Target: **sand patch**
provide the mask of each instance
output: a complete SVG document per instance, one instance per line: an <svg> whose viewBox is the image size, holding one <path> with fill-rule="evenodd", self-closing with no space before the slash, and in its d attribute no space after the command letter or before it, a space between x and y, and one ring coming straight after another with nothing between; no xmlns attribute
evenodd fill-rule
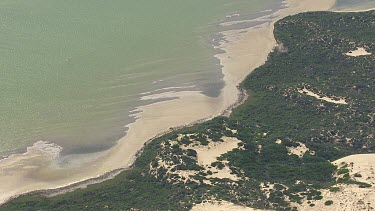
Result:
<svg viewBox="0 0 375 211"><path fill-rule="evenodd" d="M177 166L173 164L174 163L163 161L165 160L159 159L158 161L158 165L163 168L167 169L166 175L167 174L174 174L179 175L180 178L175 179L180 182L186 183L189 180L197 182L196 180L191 177L197 175L197 171L187 170L183 170L171 171L173 170L170 170ZM173 182L173 180L172 179L168 179L169 182Z"/></svg>
<svg viewBox="0 0 375 211"><path fill-rule="evenodd" d="M233 203L225 201L213 201L211 202L207 202L195 205L191 210L192 211L258 211L258 209L251 208L233 204Z"/></svg>
<svg viewBox="0 0 375 211"><path fill-rule="evenodd" d="M212 167L211 164L215 162L218 162L218 158L222 155L228 153L234 149L238 148L238 144L242 142L236 138L232 137L222 137L223 142L216 142L210 141L208 145L197 145L197 143L189 144L191 145L184 147L185 146L180 147L185 150L188 149L195 150L197 154L197 158L198 164L204 168L206 172L211 171L213 174L205 176L208 178L230 179L236 181L240 179L234 174L232 172L228 166L228 161L221 161L225 165L221 169L217 167Z"/></svg>
<svg viewBox="0 0 375 211"><path fill-rule="evenodd" d="M238 131L234 129L231 129L227 127L226 128L227 131L231 131L233 135L234 134L237 134Z"/></svg>
<svg viewBox="0 0 375 211"><path fill-rule="evenodd" d="M316 205L312 207L305 200L302 205L295 204L292 206L297 206L299 210L312 210L316 211L325 210L342 211L365 210L371 210L375 209L375 176L374 172L375 166L375 154L360 154L358 155L352 155L338 160L333 162L333 163L339 167L346 166L352 179L360 182L364 182L368 184L372 184L372 187L365 187L361 188L356 184L340 184L334 187L338 188L338 191L334 192L327 190L322 190L323 199L319 201L315 201L311 202ZM324 204L328 201L334 202L328 206Z"/></svg>
<svg viewBox="0 0 375 211"><path fill-rule="evenodd" d="M275 186L274 184L266 183L262 182L260 185L260 188L266 196L268 199L270 196L270 194L273 189L274 191L274 186Z"/></svg>
<svg viewBox="0 0 375 211"><path fill-rule="evenodd" d="M163 175L170 177L166 180L170 183L186 183L190 181L195 182L199 184L201 182L193 177L199 175L199 171L191 170L177 170L177 168L178 164L169 159L166 160L159 156L157 156L156 159L158 164L157 167L153 167L152 163L150 163L150 173L156 176L157 178L158 172L161 169L165 169L166 171ZM207 184L211 184L209 180L203 180L203 183ZM184 163L180 157L179 160L180 164L184 164Z"/></svg>
<svg viewBox="0 0 375 211"><path fill-rule="evenodd" d="M186 183L189 181L195 182L199 184L202 181L203 183L211 185L211 181L209 179L213 178L224 179L230 179L237 182L240 178L233 174L228 165L229 161L220 161L221 165L219 166L213 166L212 163L217 162L220 156L234 149L238 148L238 144L242 141L232 137L222 137L222 142L215 142L206 137L208 144L203 146L200 142L187 137L197 136L197 134L181 134L174 140L169 140L168 143L162 143L162 152L156 158L158 164L155 168L151 162L150 165L150 173L157 177L160 169L164 169L167 171L163 174L168 177L167 181L171 183ZM180 170L179 166L187 164L183 161L188 157L191 159L196 160L197 164L203 169L189 170ZM176 145L187 154L182 155L177 155L168 151L173 149ZM182 143L184 139L188 139L191 143L187 146ZM197 176L202 176L199 178L204 178L200 182ZM192 154L188 154L189 150Z"/></svg>
<svg viewBox="0 0 375 211"><path fill-rule="evenodd" d="M194 144L190 144L190 145L186 147L181 147L184 149L191 149L196 151L197 152L197 156L198 164L202 166L207 166L214 162L216 162L218 157L236 148L238 148L238 144L242 142L236 138L232 137L222 137L223 142L214 142L210 141L210 142L207 146L201 145L194 146Z"/></svg>
<svg viewBox="0 0 375 211"><path fill-rule="evenodd" d="M344 104L344 105L348 104L345 99L346 98L340 97L323 97L318 94L315 93L311 91L306 88L304 88L298 91L298 92L302 94L307 94L305 95L311 96L317 99L336 104Z"/></svg>
<svg viewBox="0 0 375 211"><path fill-rule="evenodd" d="M372 53L366 51L366 49L362 47L358 47L356 50L347 52L346 54L345 52L345 55L353 57L364 56L372 55Z"/></svg>
<svg viewBox="0 0 375 211"><path fill-rule="evenodd" d="M229 179L234 181L238 181L240 179L237 175L233 174L232 173L232 172L228 166L223 167L225 168L219 169L216 167L212 167L208 169L212 172L214 173L211 175L207 175L206 178L212 178L225 179Z"/></svg>
<svg viewBox="0 0 375 211"><path fill-rule="evenodd" d="M309 151L309 148L306 147L306 145L300 142L296 142L300 145L296 147L287 147L288 153L289 155L293 154L298 156L298 157L302 158L307 151Z"/></svg>

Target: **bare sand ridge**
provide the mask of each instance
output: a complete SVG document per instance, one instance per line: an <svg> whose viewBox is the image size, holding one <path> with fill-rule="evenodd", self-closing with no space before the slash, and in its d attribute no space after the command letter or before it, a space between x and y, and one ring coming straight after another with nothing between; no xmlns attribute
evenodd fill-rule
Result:
<svg viewBox="0 0 375 211"><path fill-rule="evenodd" d="M345 100L344 98L340 97L323 97L318 94L315 93L311 91L306 88L299 90L299 93L305 94L309 96L315 97L317 99L336 104L348 104Z"/></svg>
<svg viewBox="0 0 375 211"><path fill-rule="evenodd" d="M332 192L329 190L323 190L322 193L323 199L319 201L315 201L311 202L316 206L311 207L305 200L302 205L293 204L299 208L297 209L302 211L306 210L319 211L323 210L342 211L367 210L371 210L375 209L375 175L374 171L375 167L375 154L360 154L356 155L352 155L338 160L333 162L333 163L339 167L346 165L348 166L349 173L352 178L357 181L366 183L372 185L372 187L359 187L359 185L353 184L348 185L346 184L342 184L335 186L340 189L336 192ZM324 204L330 200L334 203L328 206Z"/></svg>
<svg viewBox="0 0 375 211"><path fill-rule="evenodd" d="M92 178L99 177L114 170L128 168L133 162L137 154L143 147L146 142L160 133L169 131L171 127L189 124L200 119L205 119L217 115L237 101L239 92L237 85L253 70L265 62L268 55L276 45L273 33L273 25L275 21L289 15L307 11L317 11L328 10L334 6L335 0L287 0L288 7L277 12L276 17L264 24L254 28L221 32L226 41L219 46L225 53L217 55L223 68L225 87L218 98L210 98L198 92L177 92L181 95L172 94L179 99L164 101L137 108L136 121L128 126L129 130L127 135L119 141L117 145L108 151L102 152L97 155L80 155L79 160L83 162L64 165L59 164L59 159L51 158L50 150L45 151L46 147L34 146L30 148L27 153L12 156L7 159L0 161L0 203L4 202L11 197L36 190L53 189L66 186ZM149 98L158 99L157 95Z"/></svg>

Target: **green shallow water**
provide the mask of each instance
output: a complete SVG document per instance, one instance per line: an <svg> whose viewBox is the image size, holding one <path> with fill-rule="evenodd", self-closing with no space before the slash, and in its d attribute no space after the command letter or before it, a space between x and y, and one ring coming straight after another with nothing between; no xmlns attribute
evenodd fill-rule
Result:
<svg viewBox="0 0 375 211"><path fill-rule="evenodd" d="M112 146L126 131L124 126L133 120L129 116L129 112L137 106L150 102L141 102L139 98L141 93L167 87L184 86L196 86L192 89L199 90L212 97L217 96L223 84L220 69L213 57L214 53L210 40L219 29L216 24L228 14L237 13L253 15L260 11L279 6L280 1L276 0L152 0L111 0L107 1L91 0L0 0L0 156L24 149L39 140L49 141L59 144L69 153L93 152Z"/></svg>

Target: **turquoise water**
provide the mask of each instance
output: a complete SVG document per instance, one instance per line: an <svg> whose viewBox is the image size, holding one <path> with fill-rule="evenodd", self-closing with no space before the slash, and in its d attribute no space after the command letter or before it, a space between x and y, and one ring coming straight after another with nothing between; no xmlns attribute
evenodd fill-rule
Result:
<svg viewBox="0 0 375 211"><path fill-rule="evenodd" d="M218 96L223 83L220 68L213 57L214 51L211 45L211 38L219 31L218 24L227 14L236 13L247 15L256 15L260 11L277 7L281 1L277 0L156 0L111 0L107 1L91 0L0 0L0 131L0 156L24 149L39 140L54 142L64 147L67 153L94 152L111 146L126 133L125 125L133 120L128 113L137 106L147 103L139 100L141 93L167 87L184 86L191 86L212 97Z"/></svg>

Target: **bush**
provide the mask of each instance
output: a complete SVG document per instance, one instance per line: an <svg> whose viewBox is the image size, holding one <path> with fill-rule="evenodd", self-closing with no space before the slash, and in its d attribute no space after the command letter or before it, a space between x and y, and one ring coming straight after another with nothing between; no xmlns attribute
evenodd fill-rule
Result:
<svg viewBox="0 0 375 211"><path fill-rule="evenodd" d="M326 204L324 205L329 206L333 204L333 201L331 200L329 200L324 203Z"/></svg>
<svg viewBox="0 0 375 211"><path fill-rule="evenodd" d="M336 192L340 191L340 187L330 187L330 192Z"/></svg>
<svg viewBox="0 0 375 211"><path fill-rule="evenodd" d="M346 168L343 168L339 169L337 173L338 175L345 174L349 173L349 170Z"/></svg>
<svg viewBox="0 0 375 211"><path fill-rule="evenodd" d="M187 154L188 156L197 157L197 152L195 150L191 149L187 149Z"/></svg>

